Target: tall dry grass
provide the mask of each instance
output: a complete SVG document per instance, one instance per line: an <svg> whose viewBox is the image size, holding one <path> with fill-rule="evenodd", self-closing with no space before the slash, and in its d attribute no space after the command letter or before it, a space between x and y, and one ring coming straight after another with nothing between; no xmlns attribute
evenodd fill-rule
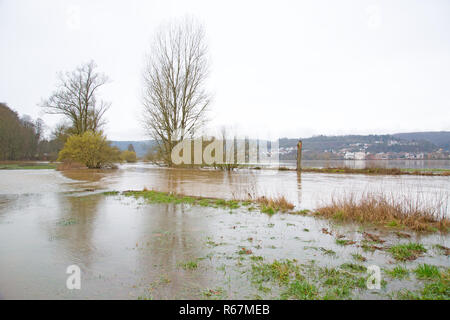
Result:
<svg viewBox="0 0 450 320"><path fill-rule="evenodd" d="M449 196L445 194L437 194L433 199L425 198L421 193L411 194L397 195L393 193L379 192L366 192L357 197L354 193L345 195L339 198L333 197L329 204L320 207L315 211L322 216L341 220L354 221L364 223L368 222L393 227L402 227L417 231L428 231L439 230L445 232L449 231L450 227L450 221L447 215L448 210Z"/></svg>
<svg viewBox="0 0 450 320"><path fill-rule="evenodd" d="M271 209L275 212L279 211L284 212L290 211L290 210L294 209L294 204L288 201L285 197L281 195L281 196L272 197L268 197L264 196L257 198L256 201L257 203L261 204L266 211Z"/></svg>

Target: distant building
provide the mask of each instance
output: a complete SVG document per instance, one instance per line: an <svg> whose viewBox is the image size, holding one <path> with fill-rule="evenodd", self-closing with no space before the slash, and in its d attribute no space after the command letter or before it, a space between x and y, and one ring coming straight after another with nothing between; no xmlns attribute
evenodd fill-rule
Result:
<svg viewBox="0 0 450 320"><path fill-rule="evenodd" d="M355 153L354 154L354 159L357 160L365 160L366 154L365 152L357 152Z"/></svg>
<svg viewBox="0 0 450 320"><path fill-rule="evenodd" d="M355 158L355 153L353 152L346 152L344 155L344 159L347 160L354 160Z"/></svg>

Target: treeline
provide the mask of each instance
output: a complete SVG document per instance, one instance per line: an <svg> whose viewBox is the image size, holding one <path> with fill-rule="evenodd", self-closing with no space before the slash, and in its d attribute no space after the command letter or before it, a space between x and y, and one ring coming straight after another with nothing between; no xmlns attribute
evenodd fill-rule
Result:
<svg viewBox="0 0 450 320"><path fill-rule="evenodd" d="M8 107L6 103L0 103L0 160L53 160L57 158L57 155L62 146L58 139L48 140L44 138L44 123L42 119L33 120L27 115L20 117L18 113Z"/></svg>

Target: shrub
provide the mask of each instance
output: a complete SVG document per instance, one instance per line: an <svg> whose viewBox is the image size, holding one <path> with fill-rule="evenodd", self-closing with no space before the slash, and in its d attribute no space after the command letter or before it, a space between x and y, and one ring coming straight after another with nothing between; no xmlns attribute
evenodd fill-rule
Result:
<svg viewBox="0 0 450 320"><path fill-rule="evenodd" d="M120 159L123 161L130 163L136 162L137 161L137 157L135 152L134 151L124 150L120 155Z"/></svg>
<svg viewBox="0 0 450 320"><path fill-rule="evenodd" d="M59 154L58 161L73 161L81 163L85 165L89 168L100 168L111 165L114 162L118 161L120 152L117 148L111 147L105 136L101 133L96 133L92 131L87 131L81 135L73 135L68 138L63 148Z"/></svg>

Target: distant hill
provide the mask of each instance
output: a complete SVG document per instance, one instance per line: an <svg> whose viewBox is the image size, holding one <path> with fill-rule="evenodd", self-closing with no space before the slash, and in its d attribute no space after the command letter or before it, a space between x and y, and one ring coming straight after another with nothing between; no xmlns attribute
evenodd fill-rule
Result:
<svg viewBox="0 0 450 320"><path fill-rule="evenodd" d="M412 141L428 141L445 150L450 150L450 131L440 131L438 132L419 132L401 133L393 134L393 136L402 139Z"/></svg>
<svg viewBox="0 0 450 320"><path fill-rule="evenodd" d="M385 153L390 152L397 153L401 152L422 153L428 153L437 151L441 148L445 151L450 151L450 131L442 131L440 132L422 132L400 133L389 135L353 135L331 136L320 135L307 138L302 138L305 158L314 157L318 154L323 153L355 152L362 151L372 153ZM146 155L149 148L156 143L152 140L146 140L142 141L112 141L112 145L117 147L121 150L127 150L129 143L133 145L138 157L142 157ZM295 149L298 139L286 138L279 139L279 147L286 150L285 154L280 157L283 159L294 159L296 155Z"/></svg>
<svg viewBox="0 0 450 320"><path fill-rule="evenodd" d="M154 145L154 141L152 140L145 140L143 141L111 141L111 145L117 147L121 150L127 150L129 144L132 144L138 157L142 157L146 155L150 147Z"/></svg>
<svg viewBox="0 0 450 320"><path fill-rule="evenodd" d="M352 152L364 150L371 153L384 152L431 152L437 150L439 146L428 140L411 140L402 138L392 135L357 135L327 136L321 135L302 139L304 151L319 152L328 152L341 150L345 149ZM280 147L295 147L298 139L281 138L280 141Z"/></svg>

